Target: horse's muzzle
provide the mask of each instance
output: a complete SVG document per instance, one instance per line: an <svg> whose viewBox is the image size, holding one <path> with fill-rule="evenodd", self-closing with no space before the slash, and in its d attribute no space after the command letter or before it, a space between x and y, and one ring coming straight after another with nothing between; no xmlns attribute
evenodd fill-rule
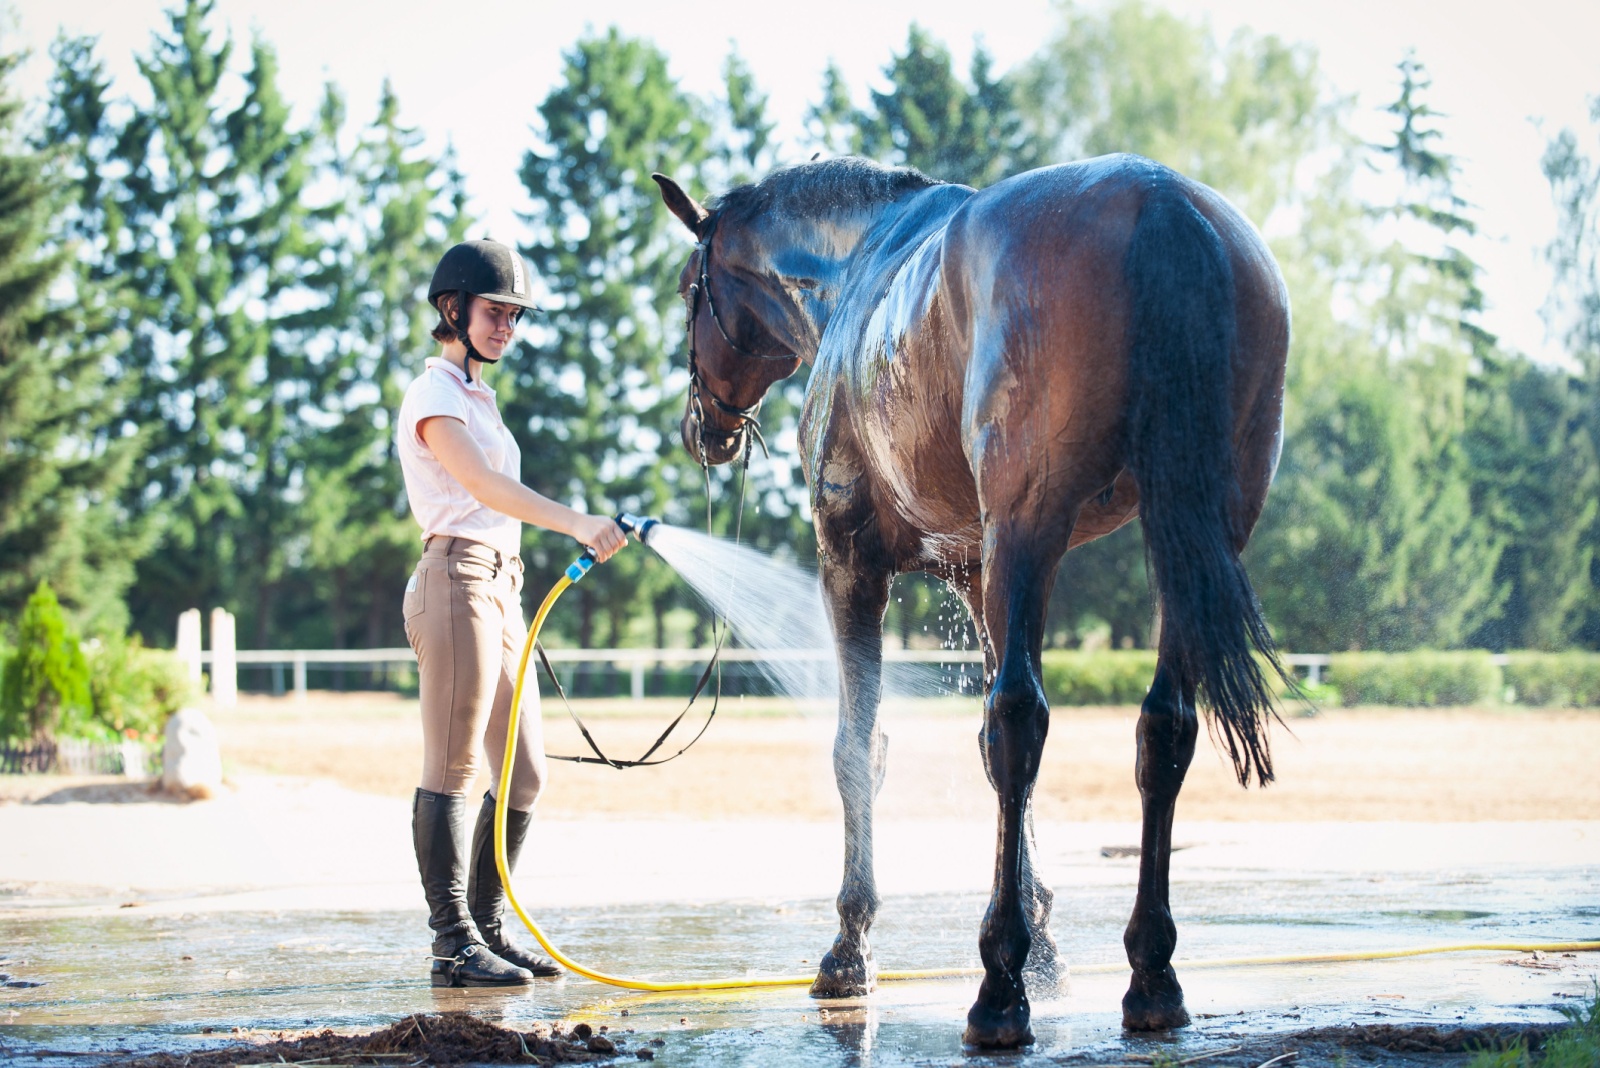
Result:
<svg viewBox="0 0 1600 1068"><path fill-rule="evenodd" d="M739 456L744 447L744 433L742 428L729 432L723 432L705 425L691 413L686 413L680 422L680 435L685 448L696 462L709 466L716 466L730 462Z"/></svg>

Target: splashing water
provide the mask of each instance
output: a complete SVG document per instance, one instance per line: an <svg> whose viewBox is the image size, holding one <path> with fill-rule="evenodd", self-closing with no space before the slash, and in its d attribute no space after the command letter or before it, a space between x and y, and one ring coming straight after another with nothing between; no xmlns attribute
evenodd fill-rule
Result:
<svg viewBox="0 0 1600 1068"><path fill-rule="evenodd" d="M830 621L817 574L796 564L785 562L746 546L687 529L657 523L650 531L645 543L670 565L730 626L743 645L762 654L756 664L781 691L794 698L837 700L839 689L838 664ZM883 688L886 695L929 698L971 691L959 676L930 665L891 662L883 664Z"/></svg>

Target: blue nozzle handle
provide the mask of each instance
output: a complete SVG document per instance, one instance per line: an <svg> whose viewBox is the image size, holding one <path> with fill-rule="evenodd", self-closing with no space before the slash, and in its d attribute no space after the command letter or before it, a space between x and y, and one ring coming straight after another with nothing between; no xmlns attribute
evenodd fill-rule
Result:
<svg viewBox="0 0 1600 1068"><path fill-rule="evenodd" d="M586 548L565 571L566 578L571 582L575 583L582 579L594 565L596 561L592 550Z"/></svg>

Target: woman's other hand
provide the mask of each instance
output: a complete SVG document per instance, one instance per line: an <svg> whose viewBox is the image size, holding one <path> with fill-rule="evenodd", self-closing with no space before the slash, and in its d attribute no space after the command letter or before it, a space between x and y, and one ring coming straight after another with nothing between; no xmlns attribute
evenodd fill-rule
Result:
<svg viewBox="0 0 1600 1068"><path fill-rule="evenodd" d="M570 533L582 544L593 551L596 561L603 563L626 545L626 533L611 517L582 515Z"/></svg>

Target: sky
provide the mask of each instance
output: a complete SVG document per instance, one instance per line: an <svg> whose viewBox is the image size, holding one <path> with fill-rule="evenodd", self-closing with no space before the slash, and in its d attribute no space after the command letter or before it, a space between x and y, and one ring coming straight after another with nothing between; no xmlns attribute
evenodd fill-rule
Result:
<svg viewBox="0 0 1600 1068"><path fill-rule="evenodd" d="M536 106L560 78L563 50L588 31L615 24L628 34L652 38L669 56L673 72L692 92L711 94L730 46L749 62L794 159L811 152L801 144L803 110L817 96L824 67L833 59L862 101L915 20L947 45L962 72L979 37L1002 72L1030 56L1054 31L1060 16L1049 0L811 0L803 6L741 0L569 2L541 0L389 0L377 5L351 0L219 0L217 14L242 43L255 30L278 49L284 91L307 118L327 80L341 86L358 123L371 118L383 78L393 80L405 121L428 132L436 148L453 142L486 232L512 243L523 237L515 212L527 206L515 174L524 151L535 143ZM1461 191L1476 207L1483 235L1472 251L1485 267L1486 325L1511 345L1544 361L1558 358L1539 313L1550 279L1540 257L1556 222L1538 160L1550 135L1584 123L1587 98L1600 93L1600 4L1590 0L1339 0L1150 0L1186 17L1207 20L1221 36L1243 27L1316 46L1330 84L1355 98L1360 133L1375 141L1385 132L1379 110L1396 93L1395 63L1412 47L1433 75L1432 106L1444 113L1442 147L1462 159ZM96 35L118 89L136 91L135 54L146 50L168 0L12 0L6 47L33 51L16 88L38 100L48 75L47 48L58 29Z"/></svg>

